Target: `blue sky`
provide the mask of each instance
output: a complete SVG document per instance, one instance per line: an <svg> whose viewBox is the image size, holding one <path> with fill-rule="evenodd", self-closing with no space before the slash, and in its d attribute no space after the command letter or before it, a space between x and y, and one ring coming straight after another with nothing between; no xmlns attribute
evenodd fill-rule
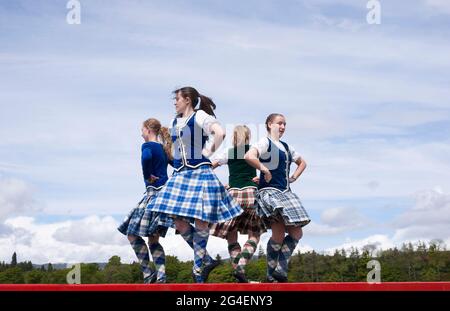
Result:
<svg viewBox="0 0 450 311"><path fill-rule="evenodd" d="M0 208L0 260L8 261L15 250L21 259L39 263L48 262L104 261L118 253L126 262L135 259L125 238L115 231L117 224L134 205L143 191L139 162L141 121L154 116L167 125L174 113L171 90L189 84L216 100L219 121L230 131L234 125L244 123L252 126L254 141L264 133L262 124L269 113L276 111L286 114L288 126L285 140L295 147L310 165L294 187L314 220L306 229L298 250L330 251L335 248L375 244L382 249L409 241L440 239L450 243L450 140L450 42L450 3L443 0L381 1L381 25L366 24L366 0L242 1L81 1L81 25L66 24L66 1L0 1ZM171 235L163 243L169 252L187 260L192 254L178 237ZM226 255L225 241L211 239L210 252ZM227 178L227 168L219 168L216 172L224 183Z"/></svg>

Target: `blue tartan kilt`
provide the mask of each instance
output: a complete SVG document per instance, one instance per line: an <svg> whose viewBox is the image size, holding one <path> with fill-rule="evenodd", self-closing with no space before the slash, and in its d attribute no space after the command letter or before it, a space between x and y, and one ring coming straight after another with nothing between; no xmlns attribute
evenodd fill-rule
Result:
<svg viewBox="0 0 450 311"><path fill-rule="evenodd" d="M266 225L269 227L271 222L283 221L286 226L300 226L302 227L306 225L311 221L308 214L302 204L298 196L290 190L283 192L276 189L262 189L258 191L256 199L257 201L257 212L263 219Z"/></svg>
<svg viewBox="0 0 450 311"><path fill-rule="evenodd" d="M160 190L152 187L148 187L146 192L135 208L133 208L125 218L118 228L119 232L125 235L132 235L146 237L156 234L158 234L163 237L165 236L169 227L174 227L173 219L160 219L160 214L152 212L146 207L152 204Z"/></svg>
<svg viewBox="0 0 450 311"><path fill-rule="evenodd" d="M149 205L149 209L154 212L163 213L162 219L175 218L183 218L192 222L196 219L211 223L217 223L224 222L241 214L242 210L240 206L226 190L208 164L195 169L184 169L173 174L166 183L166 185L157 196L153 204Z"/></svg>

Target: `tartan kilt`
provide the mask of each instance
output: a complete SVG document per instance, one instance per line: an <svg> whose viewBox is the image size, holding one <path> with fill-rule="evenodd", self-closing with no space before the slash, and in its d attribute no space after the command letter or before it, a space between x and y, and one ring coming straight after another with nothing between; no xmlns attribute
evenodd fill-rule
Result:
<svg viewBox="0 0 450 311"><path fill-rule="evenodd" d="M158 234L163 237L165 236L169 227L174 227L174 222L170 219L160 220L160 216L158 213L154 213L148 210L147 206L152 204L160 190L152 187L148 187L146 192L143 197L136 206L129 213L117 229L124 235L132 235L144 237L150 236L154 234Z"/></svg>
<svg viewBox="0 0 450 311"><path fill-rule="evenodd" d="M255 187L246 187L244 188L231 188L227 190L235 200L245 210L242 214L232 219L222 223L213 224L210 229L210 234L220 238L226 238L229 232L236 231L242 234L247 234L251 232L262 234L267 231L262 219L258 215L255 208L257 188Z"/></svg>
<svg viewBox="0 0 450 311"><path fill-rule="evenodd" d="M149 209L154 212L163 213L160 217L164 219L175 218L183 218L192 222L197 219L210 223L215 223L224 222L233 218L241 214L242 210L239 205L226 190L212 170L209 165L203 165L195 169L184 169L174 172L167 182L165 187L160 192L151 206L149 204Z"/></svg>
<svg viewBox="0 0 450 311"><path fill-rule="evenodd" d="M210 234L217 237L221 238L226 239L229 232L236 231L242 234L249 234L249 232L258 233L261 235L267 231L267 230L262 218L258 215L255 208L246 208L242 214L236 217L223 223L213 224L210 229Z"/></svg>
<svg viewBox="0 0 450 311"><path fill-rule="evenodd" d="M250 187L238 188L230 188L229 187L228 192L241 207L243 209L250 208L254 208L256 203L256 199L257 187L248 186Z"/></svg>
<svg viewBox="0 0 450 311"><path fill-rule="evenodd" d="M298 226L302 227L307 225L311 221L298 196L290 190L283 192L276 189L262 189L258 191L256 198L257 202L257 212L263 219L266 226L270 227L271 223L283 221L286 226Z"/></svg>

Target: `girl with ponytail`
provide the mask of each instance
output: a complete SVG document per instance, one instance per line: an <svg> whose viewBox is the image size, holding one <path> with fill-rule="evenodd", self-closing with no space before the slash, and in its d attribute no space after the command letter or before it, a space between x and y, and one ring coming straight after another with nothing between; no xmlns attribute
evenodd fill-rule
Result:
<svg viewBox="0 0 450 311"><path fill-rule="evenodd" d="M146 192L135 208L133 208L118 228L120 232L127 236L130 243L139 261L144 278L144 283L165 283L166 279L165 268L165 253L163 248L159 241L160 236L165 236L169 227L173 227L173 222L169 219L161 219L157 213L152 212L146 208L154 202L157 193L161 191L168 179L167 170L168 163L172 158L172 141L167 128L162 127L160 122L157 119L151 118L143 122L141 130L144 142L141 148L141 162ZM149 248L156 270L156 271L150 267ZM148 247L142 237L148 237Z"/></svg>
<svg viewBox="0 0 450 311"><path fill-rule="evenodd" d="M186 105L188 101L190 105L195 112L200 110L211 116L216 117L214 111L216 108L216 106L212 99L206 96L199 93L195 88L189 87L184 87L173 91L176 100L178 93L182 98L186 100ZM181 117L183 113L179 113L177 109L177 117ZM183 104L177 101L175 105L181 106Z"/></svg>
<svg viewBox="0 0 450 311"><path fill-rule="evenodd" d="M243 211L228 193L212 170L212 164L207 155L212 153L220 146L226 133L215 118L214 110L216 106L210 98L199 93L194 87L184 87L174 91L175 101L176 118L172 121L170 130L174 147L173 165L174 173L169 179L165 187L149 207L153 211L162 214L160 218L170 218L175 220L176 229L194 251L194 264L192 274L194 281L198 283L206 282L209 274L218 263L209 256L206 250L209 234L209 224L214 223L224 222L237 216ZM211 148L206 151L206 142L209 136L215 137Z"/></svg>

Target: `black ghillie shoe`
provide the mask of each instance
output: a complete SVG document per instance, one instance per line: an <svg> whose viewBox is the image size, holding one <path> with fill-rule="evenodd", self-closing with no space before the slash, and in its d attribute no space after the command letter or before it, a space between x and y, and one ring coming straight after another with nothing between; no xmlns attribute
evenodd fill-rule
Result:
<svg viewBox="0 0 450 311"><path fill-rule="evenodd" d="M249 283L244 273L236 271L235 269L232 274L236 279L238 282L239 283Z"/></svg>
<svg viewBox="0 0 450 311"><path fill-rule="evenodd" d="M144 284L151 284L156 282L157 278L157 273L156 271L154 272L150 275L145 278L144 279Z"/></svg>
<svg viewBox="0 0 450 311"><path fill-rule="evenodd" d="M155 283L159 284L163 284L166 283L166 278L165 277L161 279L157 279Z"/></svg>
<svg viewBox="0 0 450 311"><path fill-rule="evenodd" d="M203 283L204 281L205 283L208 279L210 272L218 266L220 265L220 262L216 260L212 260L207 266L206 264L202 272Z"/></svg>
<svg viewBox="0 0 450 311"><path fill-rule="evenodd" d="M268 283L277 283L277 281L271 276L266 276L265 282Z"/></svg>
<svg viewBox="0 0 450 311"><path fill-rule="evenodd" d="M274 271L272 274L272 276L277 282L282 283L286 283L288 282L288 278L277 271Z"/></svg>
<svg viewBox="0 0 450 311"><path fill-rule="evenodd" d="M196 275L193 271L192 273L192 278L195 284L196 283L204 283L204 279L203 279L202 275Z"/></svg>

